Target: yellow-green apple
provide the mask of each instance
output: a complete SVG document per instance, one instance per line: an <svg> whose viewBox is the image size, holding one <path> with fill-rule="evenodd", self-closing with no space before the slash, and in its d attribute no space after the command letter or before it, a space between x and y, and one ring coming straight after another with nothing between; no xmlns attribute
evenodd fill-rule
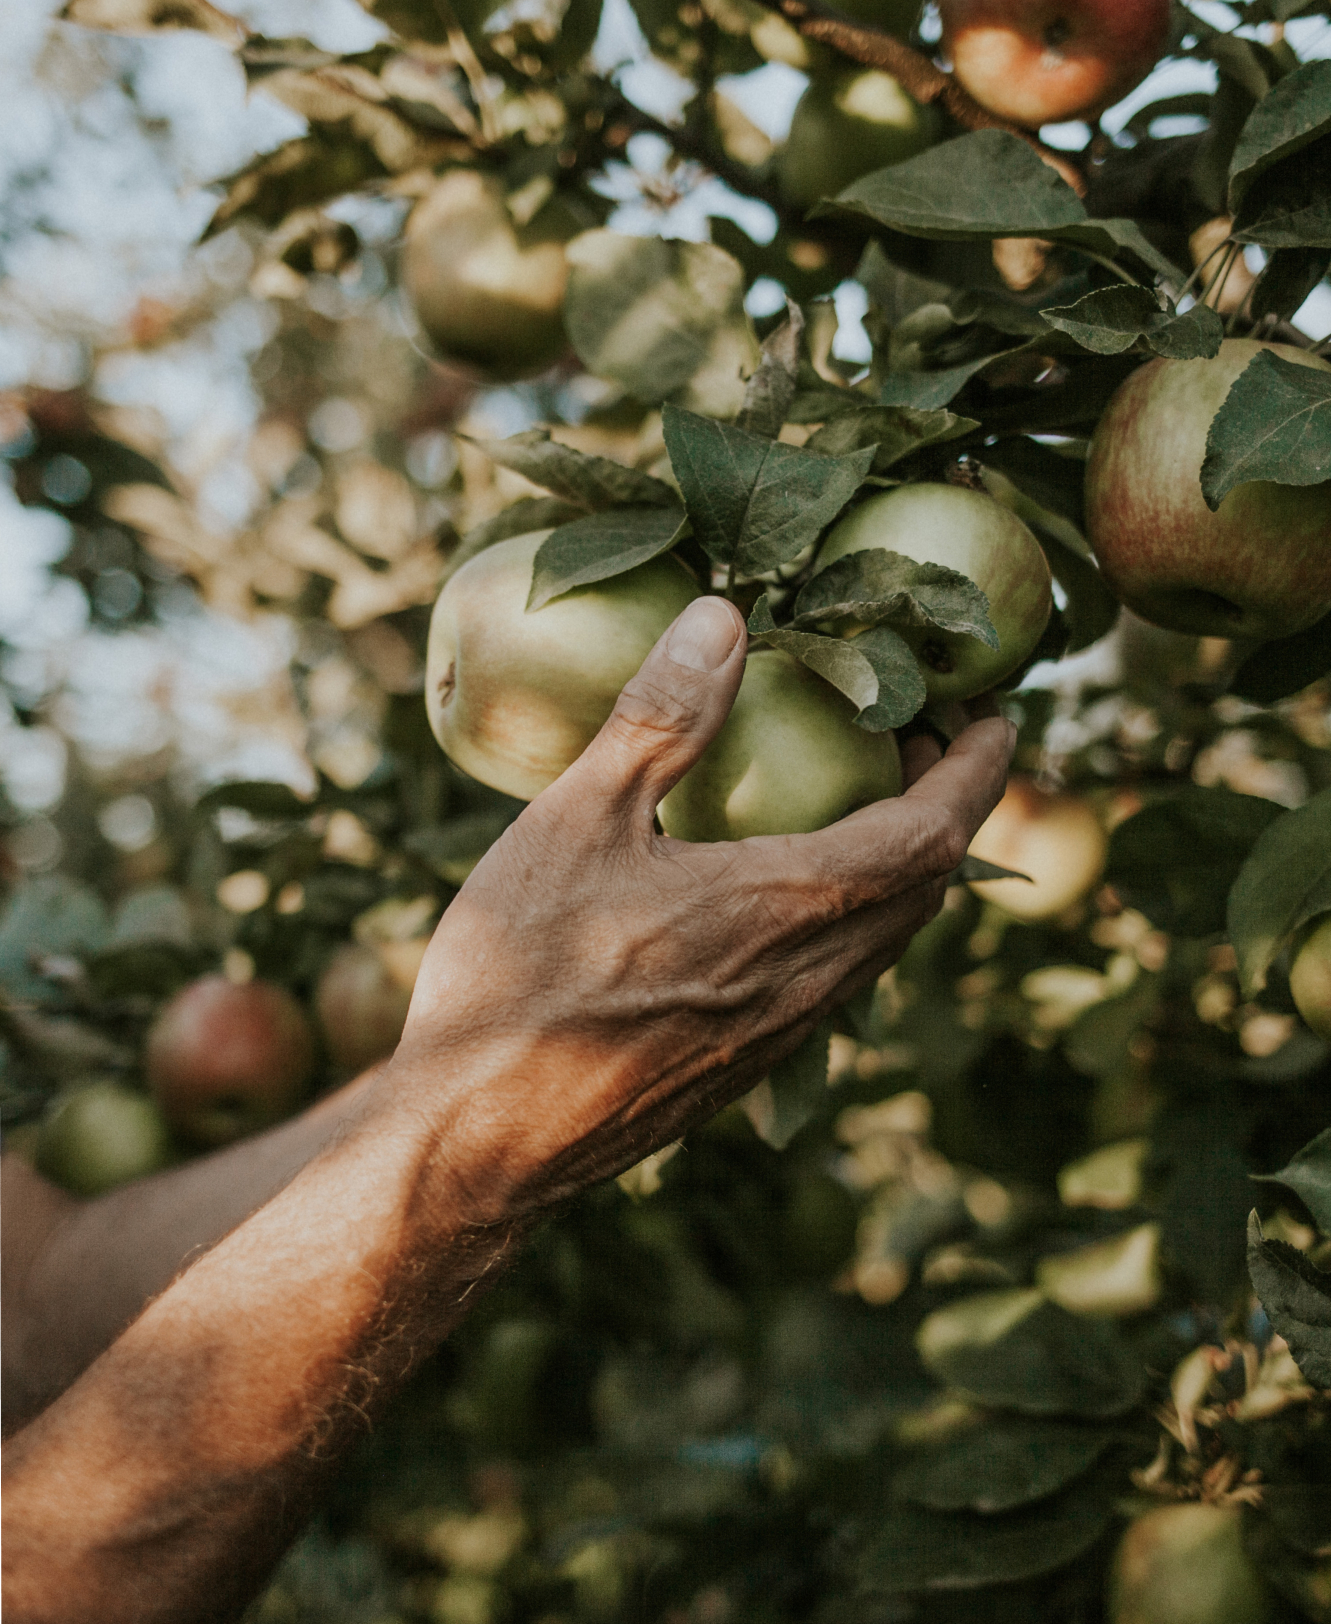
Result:
<svg viewBox="0 0 1331 1624"><path fill-rule="evenodd" d="M376 947L355 942L344 944L335 951L319 978L314 1004L329 1056L339 1071L353 1075L393 1053L401 1036L411 999L413 980L395 972L395 968Z"/></svg>
<svg viewBox="0 0 1331 1624"><path fill-rule="evenodd" d="M1270 1594L1243 1547L1241 1505L1218 1505L1193 1501L1158 1507L1135 1519L1124 1533L1114 1556L1109 1579L1108 1618L1111 1624L1260 1624L1271 1616Z"/></svg>
<svg viewBox="0 0 1331 1624"><path fill-rule="evenodd" d="M315 1061L315 1036L302 1006L288 990L257 979L240 985L216 974L193 981L171 1000L149 1029L144 1057L148 1084L170 1126L185 1141L200 1147L220 1146L284 1120L302 1104Z"/></svg>
<svg viewBox="0 0 1331 1624"><path fill-rule="evenodd" d="M426 695L430 724L441 747L461 769L487 785L522 799L534 798L581 754L611 713L620 692L667 627L700 592L680 562L666 554L608 580L568 592L529 614L526 610L536 555L549 530L507 539L478 554L451 577L435 605L428 639Z"/></svg>
<svg viewBox="0 0 1331 1624"><path fill-rule="evenodd" d="M951 60L955 77L979 104L994 114L1031 129L1050 123L1092 118L1123 97L1148 74L1168 43L1170 0L939 0L943 51Z"/></svg>
<svg viewBox="0 0 1331 1624"><path fill-rule="evenodd" d="M760 649L750 654L731 714L701 758L664 800L657 811L665 833L689 841L737 840L751 836L810 832L831 824L857 808L902 792L899 750L892 732L872 733L855 726L853 703L818 675L782 650Z"/></svg>
<svg viewBox="0 0 1331 1624"><path fill-rule="evenodd" d="M151 1099L109 1078L71 1089L56 1099L42 1125L35 1148L35 1165L41 1173L75 1194L91 1196L167 1166L172 1158L171 1135L161 1112Z"/></svg>
<svg viewBox="0 0 1331 1624"><path fill-rule="evenodd" d="M1156 625L1191 635L1263 640L1293 635L1331 612L1331 481L1311 486L1288 486L1266 481L1240 483L1211 513L1202 497L1200 474L1210 424L1233 383L1262 348L1299 365L1331 371L1330 363L1295 347L1229 338L1212 360L1153 360L1136 369L1113 395L1093 435L1086 475L1087 535L1109 588L1134 612Z"/></svg>
<svg viewBox="0 0 1331 1624"><path fill-rule="evenodd" d="M1106 833L1092 806L1076 795L1043 792L1029 777L1012 776L1002 799L977 833L970 848L970 854L1031 877L973 882L973 890L1019 921L1033 923L1056 919L1094 887L1103 870L1108 848Z"/></svg>
<svg viewBox="0 0 1331 1624"><path fill-rule="evenodd" d="M558 200L546 205L529 225L519 226L510 215L499 180L470 168L448 171L410 214L402 257L402 281L422 326L442 352L497 379L512 379L542 371L558 358L567 346L562 314L568 271L563 245L583 227Z"/></svg>
<svg viewBox="0 0 1331 1624"><path fill-rule="evenodd" d="M782 190L793 202L806 205L836 194L865 174L900 162L925 150L937 139L940 118L935 108L917 104L895 79L885 72L861 69L811 81L796 107L788 135L776 162Z"/></svg>
<svg viewBox="0 0 1331 1624"><path fill-rule="evenodd" d="M876 548L895 552L917 562L941 564L968 577L986 595L990 619L1000 641L997 651L970 636L927 625L897 627L917 658L930 701L967 699L989 689L1024 664L1045 630L1053 605L1050 569L1037 539L1021 519L989 495L959 486L925 483L904 486L869 499L831 530L817 558L817 572L849 554Z"/></svg>
<svg viewBox="0 0 1331 1624"><path fill-rule="evenodd" d="M1331 912L1313 921L1298 938L1290 972L1290 989L1295 1005L1306 1024L1321 1037L1331 1040Z"/></svg>

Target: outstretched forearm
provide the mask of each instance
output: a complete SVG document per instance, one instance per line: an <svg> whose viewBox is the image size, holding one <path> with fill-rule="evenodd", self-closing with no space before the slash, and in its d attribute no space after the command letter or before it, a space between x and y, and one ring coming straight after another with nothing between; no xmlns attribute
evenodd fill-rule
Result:
<svg viewBox="0 0 1331 1624"><path fill-rule="evenodd" d="M305 1518L325 1474L414 1367L432 1351L515 1250L521 1225L487 1216L478 1222L447 1171L440 1128L405 1116L382 1089L353 1124L257 1213L191 1266L59 1400L5 1447L5 1612L13 1624L145 1624L234 1618ZM485 1147L457 1145L473 1187L487 1183Z"/></svg>

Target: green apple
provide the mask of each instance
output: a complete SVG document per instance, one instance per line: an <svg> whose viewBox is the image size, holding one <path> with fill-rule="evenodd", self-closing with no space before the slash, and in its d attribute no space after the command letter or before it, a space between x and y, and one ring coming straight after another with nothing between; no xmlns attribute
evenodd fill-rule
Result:
<svg viewBox="0 0 1331 1624"><path fill-rule="evenodd" d="M837 194L863 175L915 156L933 144L940 134L938 110L916 103L894 77L882 71L858 69L828 79L814 78L796 107L787 139L776 161L782 190L794 203L808 205Z"/></svg>
<svg viewBox="0 0 1331 1624"><path fill-rule="evenodd" d="M286 989L264 980L238 984L215 974L198 979L181 990L155 1020L147 1036L144 1065L149 1086L169 1124L182 1139L202 1148L216 1147L276 1124L294 1113L304 1101L316 1056L313 1030L301 1004Z"/></svg>
<svg viewBox="0 0 1331 1624"><path fill-rule="evenodd" d="M897 628L916 656L930 701L966 699L990 689L1027 661L1043 634L1053 607L1050 569L1037 539L1020 518L987 494L958 486L925 483L902 486L866 501L831 530L817 559L818 572L851 553L878 548L894 552L921 563L936 563L960 572L976 584L987 597L990 618L1000 640L997 651L969 636L926 626Z"/></svg>
<svg viewBox="0 0 1331 1624"><path fill-rule="evenodd" d="M57 1098L42 1124L35 1148L34 1164L38 1171L74 1194L92 1196L165 1167L173 1159L170 1131L157 1105L148 1097L108 1078L72 1089Z"/></svg>
<svg viewBox="0 0 1331 1624"><path fill-rule="evenodd" d="M1295 347L1230 338L1213 360L1153 360L1136 369L1114 393L1094 433L1086 473L1087 535L1109 588L1134 612L1154 624L1190 635L1263 640L1290 636L1310 626L1331 611L1331 482L1310 486L1286 486L1267 481L1248 481L1231 490L1213 514L1203 500L1199 479L1210 425L1233 383L1262 348L1311 369L1331 370L1329 362Z"/></svg>
<svg viewBox="0 0 1331 1624"><path fill-rule="evenodd" d="M1331 912L1315 920L1297 942L1290 973L1290 989L1295 1005L1306 1024L1318 1035L1331 1041Z"/></svg>
<svg viewBox="0 0 1331 1624"><path fill-rule="evenodd" d="M1110 1572L1108 1617L1112 1624L1262 1624L1271 1614L1269 1591L1243 1548L1241 1505L1222 1506L1194 1501L1161 1506L1137 1518L1126 1530L1115 1554Z"/></svg>
<svg viewBox="0 0 1331 1624"><path fill-rule="evenodd" d="M736 840L751 836L810 832L829 825L859 807L901 793L902 781L898 748L892 732L872 733L855 726L853 704L814 672L783 651L761 649L749 655L732 713L698 762L664 800L657 812L666 834L690 841Z"/></svg>
<svg viewBox="0 0 1331 1624"><path fill-rule="evenodd" d="M611 579L561 595L532 613L526 612L536 555L549 530L507 539L483 551L451 576L432 615L427 654L426 699L431 727L443 750L462 770L491 787L524 800L533 799L581 754L608 718L621 691L671 622L700 594L691 576L673 556L661 556Z"/></svg>
<svg viewBox="0 0 1331 1624"><path fill-rule="evenodd" d="M584 226L560 201L548 203L527 226L519 226L509 213L500 181L470 168L448 171L413 211L407 224L402 261L402 281L422 326L444 354L480 369L491 378L505 380L531 375L549 367L568 346L561 313L569 271L563 245Z"/></svg>

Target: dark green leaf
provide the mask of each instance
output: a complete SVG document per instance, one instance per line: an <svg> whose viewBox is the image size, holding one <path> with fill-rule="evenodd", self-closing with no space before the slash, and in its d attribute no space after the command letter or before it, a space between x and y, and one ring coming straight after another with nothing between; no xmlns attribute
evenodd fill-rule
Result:
<svg viewBox="0 0 1331 1624"><path fill-rule="evenodd" d="M1268 350L1259 351L1235 380L1210 426L1201 473L1202 492L1213 512L1229 492L1241 483L1259 479L1303 487L1331 480L1331 371L1288 361Z"/></svg>
<svg viewBox="0 0 1331 1624"><path fill-rule="evenodd" d="M1264 829L1282 815L1283 808L1270 801L1224 789L1188 785L1170 797L1153 804L1120 823L1112 833L1105 877L1127 905L1140 909L1155 925L1177 934L1200 936L1218 933L1225 929L1225 908L1229 889Z"/></svg>
<svg viewBox="0 0 1331 1624"><path fill-rule="evenodd" d="M1235 212L1257 177L1274 163L1289 158L1331 128L1331 61L1309 61L1283 77L1261 99L1244 125L1232 157L1229 172L1229 210Z"/></svg>
<svg viewBox="0 0 1331 1624"><path fill-rule="evenodd" d="M754 576L796 557L831 523L866 477L873 458L872 447L840 458L823 457L802 448L785 445L668 404L663 419L665 442L699 544L714 562Z"/></svg>
<svg viewBox="0 0 1331 1624"><path fill-rule="evenodd" d="M830 1021L824 1021L787 1057L773 1066L767 1079L771 1110L762 1114L760 1136L775 1149L782 1151L827 1101L828 1060L832 1028Z"/></svg>
<svg viewBox="0 0 1331 1624"><path fill-rule="evenodd" d="M35 876L16 885L0 913L0 984L16 999L41 1002L49 999L58 990L33 967L45 955L83 955L101 949L110 933L105 906L96 893L61 874Z"/></svg>
<svg viewBox="0 0 1331 1624"><path fill-rule="evenodd" d="M551 438L548 430L535 429L501 440L479 439L461 435L493 460L583 509L597 511L626 505L668 507L677 505L678 497L668 484L636 469L562 445Z"/></svg>
<svg viewBox="0 0 1331 1624"><path fill-rule="evenodd" d="M1075 1315L1051 1302L1039 1300L1038 1293L987 1293L979 1300L966 1298L923 1320L917 1340L923 1362L932 1376L986 1405L1033 1415L1076 1415L1098 1420L1123 1413L1138 1400L1146 1377L1139 1358L1112 1322ZM987 1297L1011 1297L1019 1316L999 1335L941 1336L936 1328L943 1316L964 1314L967 1303L982 1308Z"/></svg>
<svg viewBox="0 0 1331 1624"><path fill-rule="evenodd" d="M1311 1213L1319 1229L1326 1235L1331 1235L1331 1128L1328 1128L1301 1149L1284 1168L1272 1174L1251 1176L1260 1181L1279 1183L1294 1191Z"/></svg>
<svg viewBox="0 0 1331 1624"><path fill-rule="evenodd" d="M1331 789L1322 791L1298 809L1278 815L1260 835L1233 884L1228 901L1228 931L1237 957L1242 988L1249 996L1265 986L1266 973L1277 953L1303 923L1331 909Z"/></svg>
<svg viewBox="0 0 1331 1624"><path fill-rule="evenodd" d="M1265 705L1301 691L1314 681L1331 671L1331 614L1293 637L1261 644L1240 666L1230 685L1230 691L1243 698Z"/></svg>
<svg viewBox="0 0 1331 1624"><path fill-rule="evenodd" d="M98 996L108 998L139 996L165 998L206 969L211 954L182 946L177 942L143 942L106 949L89 959L85 966L91 986Z"/></svg>
<svg viewBox="0 0 1331 1624"><path fill-rule="evenodd" d="M1030 348L1024 345L984 356L950 367L932 371L911 371L887 374L880 385L879 400L883 406L905 408L920 412L934 412L946 406L970 379L990 365Z"/></svg>
<svg viewBox="0 0 1331 1624"><path fill-rule="evenodd" d="M582 515L585 511L580 504L570 503L562 498L550 496L522 498L468 531L448 560L447 571L450 575L478 553L503 540L557 526Z"/></svg>
<svg viewBox="0 0 1331 1624"><path fill-rule="evenodd" d="M825 423L807 442L807 448L822 455L837 456L868 446L877 447L871 470L881 474L902 458L927 445L944 442L970 433L981 426L976 420L941 409L922 410L905 407L876 407L869 405L842 411Z"/></svg>
<svg viewBox="0 0 1331 1624"><path fill-rule="evenodd" d="M892 1484L897 1495L936 1510L1001 1513L1046 1497L1088 1470L1106 1449L1113 1435L1103 1430L1023 1418L991 1417L918 1457L896 1475Z"/></svg>
<svg viewBox="0 0 1331 1624"><path fill-rule="evenodd" d="M313 809L311 803L300 798L284 783L236 781L216 785L201 795L196 803L196 809L204 813L223 806L240 809L258 818L278 820L307 817Z"/></svg>
<svg viewBox="0 0 1331 1624"><path fill-rule="evenodd" d="M1122 284L1093 291L1072 306L1044 308L1040 313L1054 328L1067 333L1083 346L1097 354L1120 354L1141 339L1156 353L1174 359L1212 358L1218 352L1224 329L1218 314L1200 304L1181 317L1161 309L1155 297L1146 289Z"/></svg>
<svg viewBox="0 0 1331 1624"><path fill-rule="evenodd" d="M369 144L347 129L326 129L288 142L274 151L263 154L223 183L227 191L202 236L206 240L241 218L250 218L273 228L297 209L316 206L355 190L369 181L385 178L387 171Z"/></svg>
<svg viewBox="0 0 1331 1624"><path fill-rule="evenodd" d="M1237 241L1256 243L1270 249L1316 245L1331 247L1331 135L1323 135L1299 154L1269 168L1248 193L1234 217L1233 235Z"/></svg>
<svg viewBox="0 0 1331 1624"><path fill-rule="evenodd" d="M950 878L954 883L982 881L1009 878L1018 878L1033 883L1031 876L988 861L968 853Z"/></svg>
<svg viewBox="0 0 1331 1624"><path fill-rule="evenodd" d="M785 422L796 392L800 346L804 328L804 319L799 307L787 300L788 318L763 341L761 363L746 385L743 405L735 421L736 428L775 440Z"/></svg>
<svg viewBox="0 0 1331 1624"><path fill-rule="evenodd" d="M1283 1541L1295 1550L1306 1556L1324 1556L1331 1553L1331 1483L1269 1483L1262 1486L1261 1509L1275 1527Z"/></svg>
<svg viewBox="0 0 1331 1624"><path fill-rule="evenodd" d="M1264 1239L1256 1211L1250 1214L1248 1232L1248 1263L1253 1286L1275 1331L1284 1338L1305 1379L1316 1387L1331 1387L1331 1278L1315 1268L1303 1253L1281 1241Z"/></svg>
<svg viewBox="0 0 1331 1624"><path fill-rule="evenodd" d="M1265 315L1274 314L1286 319L1291 318L1326 275L1331 265L1331 251L1324 247L1315 248L1300 247L1276 249L1272 252L1249 299L1248 313L1255 324Z"/></svg>
<svg viewBox="0 0 1331 1624"><path fill-rule="evenodd" d="M875 627L849 640L776 627L766 595L755 606L748 623L749 633L802 661L849 698L858 710L857 722L869 731L881 731L902 726L918 712L925 699L925 686L912 652L898 634L886 627Z"/></svg>
<svg viewBox="0 0 1331 1624"><path fill-rule="evenodd" d="M450 884L460 885L476 862L501 835L522 808L516 805L512 812L481 813L454 819L445 824L425 826L409 832L403 839L403 848L419 858Z"/></svg>
<svg viewBox="0 0 1331 1624"><path fill-rule="evenodd" d="M975 638L991 649L997 649L1000 641L989 617L987 596L969 578L943 565L921 563L885 549L871 548L847 555L815 574L800 592L795 605L794 626L801 630L829 621L918 627L928 625Z"/></svg>
<svg viewBox="0 0 1331 1624"><path fill-rule="evenodd" d="M1103 1535L1115 1516L1112 1496L1095 1481L1075 1485L1065 1493L1026 1508L992 1516L970 1513L938 1513L910 1507L895 1509L877 1531L859 1562L860 1583L869 1590L890 1593L924 1590L974 1589L1035 1577L1065 1565L1087 1551Z"/></svg>
<svg viewBox="0 0 1331 1624"><path fill-rule="evenodd" d="M623 507L578 518L557 528L541 545L534 560L532 584L527 604L530 613L564 592L621 574L668 550L681 537L686 521L679 506L655 507Z"/></svg>

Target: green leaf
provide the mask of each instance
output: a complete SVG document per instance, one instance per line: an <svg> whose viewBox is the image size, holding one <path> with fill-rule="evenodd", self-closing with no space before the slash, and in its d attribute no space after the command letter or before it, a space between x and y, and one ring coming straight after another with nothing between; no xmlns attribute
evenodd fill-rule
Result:
<svg viewBox="0 0 1331 1624"><path fill-rule="evenodd" d="M521 811L521 807L516 805L508 812L478 813L450 820L447 824L427 825L408 832L403 839L404 848L422 861L451 885L460 886L475 865Z"/></svg>
<svg viewBox="0 0 1331 1624"><path fill-rule="evenodd" d="M793 625L800 631L826 621L844 621L870 625L934 626L974 638L996 651L1000 641L991 621L987 596L968 577L946 566L919 562L882 548L871 548L848 555L815 574L797 596Z"/></svg>
<svg viewBox="0 0 1331 1624"><path fill-rule="evenodd" d="M90 985L99 997L110 998L141 996L164 998L204 971L213 957L208 951L184 947L178 942L142 941L123 946L112 947L92 957L85 965Z"/></svg>
<svg viewBox="0 0 1331 1624"><path fill-rule="evenodd" d="M1235 213L1256 178L1276 162L1288 158L1331 129L1331 61L1311 61L1300 66L1278 81L1260 101L1244 125L1232 156L1229 171L1229 211Z"/></svg>
<svg viewBox="0 0 1331 1624"><path fill-rule="evenodd" d="M535 429L501 440L481 439L459 434L498 464L514 471L565 500L595 512L623 505L670 507L677 504L678 497L668 484L650 475L606 458L582 452L552 440L548 430Z"/></svg>
<svg viewBox="0 0 1331 1624"><path fill-rule="evenodd" d="M105 907L96 893L61 874L35 876L16 885L0 914L0 984L17 1000L48 1001L58 989L37 972L36 964L44 955L84 955L102 949L110 932Z"/></svg>
<svg viewBox="0 0 1331 1624"><path fill-rule="evenodd" d="M1265 705L1302 691L1311 683L1331 671L1331 613L1300 634L1262 644L1241 664L1230 684L1230 691L1240 697Z"/></svg>
<svg viewBox="0 0 1331 1624"><path fill-rule="evenodd" d="M1141 339L1154 353L1174 359L1210 358L1217 354L1225 330L1216 312L1201 304L1181 316L1161 309L1155 297L1146 289L1122 284L1094 291L1070 306L1044 308L1040 313L1050 325L1074 338L1081 345L1097 354L1119 354Z"/></svg>
<svg viewBox="0 0 1331 1624"><path fill-rule="evenodd" d="M754 576L797 557L831 523L866 477L873 458L872 447L840 458L822 457L803 448L785 445L668 404L663 419L665 443L699 544L714 562Z"/></svg>
<svg viewBox="0 0 1331 1624"><path fill-rule="evenodd" d="M202 794L195 803L196 812L209 812L218 807L234 807L261 819L280 820L308 817L312 810L312 803L299 797L284 783L249 781L234 781L217 784Z"/></svg>
<svg viewBox="0 0 1331 1624"><path fill-rule="evenodd" d="M946 406L971 378L992 364L1028 350L1029 344L979 357L954 366L931 371L910 371L888 374L882 381L878 392L881 405L932 413Z"/></svg>
<svg viewBox="0 0 1331 1624"><path fill-rule="evenodd" d="M520 498L497 514L470 529L450 556L446 568L449 576L471 558L487 548L512 537L558 526L585 513L581 504L571 503L557 496Z"/></svg>
<svg viewBox="0 0 1331 1624"><path fill-rule="evenodd" d="M1328 1128L1301 1149L1284 1168L1274 1173L1251 1176L1257 1181L1279 1183L1294 1191L1305 1204L1322 1233L1331 1236L1331 1128Z"/></svg>
<svg viewBox="0 0 1331 1624"><path fill-rule="evenodd" d="M803 314L798 306L787 300L788 318L763 341L761 363L747 383L743 404L734 425L747 432L775 439L785 422L796 392L800 346L804 328Z"/></svg>
<svg viewBox="0 0 1331 1624"><path fill-rule="evenodd" d="M558 527L541 545L534 560L532 584L526 607L532 613L564 592L621 574L670 549L682 537L687 521L679 506L624 507L580 517Z"/></svg>
<svg viewBox="0 0 1331 1624"><path fill-rule="evenodd" d="M824 1021L789 1055L772 1067L767 1079L767 1096L749 1114L760 1137L774 1149L784 1150L797 1133L815 1116L827 1100L828 1061L832 1028L830 1021Z"/></svg>
<svg viewBox="0 0 1331 1624"><path fill-rule="evenodd" d="M823 455L837 456L868 446L876 447L871 471L881 474L898 461L925 446L944 442L969 434L981 426L977 420L940 409L925 409L866 405L842 411L823 424L806 443L808 449Z"/></svg>
<svg viewBox="0 0 1331 1624"><path fill-rule="evenodd" d="M1228 904L1228 933L1238 959L1241 986L1249 997L1265 985L1267 970L1279 951L1301 925L1331 909L1331 792L1328 788L1297 809L1280 814L1260 835L1231 887Z"/></svg>
<svg viewBox="0 0 1331 1624"><path fill-rule="evenodd" d="M1255 324L1264 316L1274 314L1287 319L1293 316L1331 269L1331 251L1324 247L1278 248L1271 253L1250 296L1248 314Z"/></svg>
<svg viewBox="0 0 1331 1624"><path fill-rule="evenodd" d="M1139 1400L1146 1376L1138 1356L1111 1321L1078 1316L1042 1298L1038 1291L1004 1290L964 1298L926 1317L917 1333L917 1347L926 1369L939 1381L959 1389L979 1403L1032 1415L1070 1414L1098 1420L1123 1413Z"/></svg>
<svg viewBox="0 0 1331 1624"><path fill-rule="evenodd" d="M1270 249L1316 245L1331 247L1331 135L1323 135L1299 154L1271 167L1248 193L1234 217L1232 234L1237 241L1256 243Z"/></svg>
<svg viewBox="0 0 1331 1624"><path fill-rule="evenodd" d="M748 621L749 634L798 658L849 698L858 710L856 721L868 731L882 731L902 726L918 712L926 698L924 682L912 652L898 634L886 627L875 627L849 640L776 627L766 594L755 606Z"/></svg>
<svg viewBox="0 0 1331 1624"><path fill-rule="evenodd" d="M759 349L743 304L746 288L743 268L733 257L711 244L627 236L601 228L577 236L567 247L570 273L563 314L569 337L583 362L592 373L619 383L648 405L671 399L706 415L729 418L743 405L744 378L759 365Z"/></svg>
<svg viewBox="0 0 1331 1624"><path fill-rule="evenodd" d="M1116 1515L1112 1498L1096 1481L1075 1485L1066 1492L1028 1507L997 1515L931 1512L906 1505L894 1510L878 1528L857 1565L861 1585L867 1590L890 1594L920 1590L967 1590L1029 1579L1059 1568L1079 1557L1100 1539ZM972 1616L998 1617L985 1608Z"/></svg>
<svg viewBox="0 0 1331 1624"><path fill-rule="evenodd" d="M1259 479L1297 486L1320 484L1331 478L1331 371L1290 362L1268 350L1259 351L1235 380L1209 428L1201 475L1202 492L1213 512L1229 492L1241 483Z"/></svg>
<svg viewBox="0 0 1331 1624"><path fill-rule="evenodd" d="M1016 870L1009 869L968 853L951 876L952 883L969 883L979 881L1010 878L1017 878L1033 883L1031 876Z"/></svg>
<svg viewBox="0 0 1331 1624"><path fill-rule="evenodd" d="M1331 1387L1331 1278L1316 1269L1303 1253L1281 1241L1264 1239L1256 1211L1250 1215L1248 1230L1248 1264L1253 1286L1275 1331L1284 1338L1306 1381L1317 1387Z"/></svg>
<svg viewBox="0 0 1331 1624"><path fill-rule="evenodd" d="M1089 1470L1110 1443L1113 1434L1100 1429L1023 1418L993 1417L923 1453L893 1477L893 1490L902 1497L935 1510L1001 1513L1043 1498Z"/></svg>
<svg viewBox="0 0 1331 1624"><path fill-rule="evenodd" d="M1284 813L1276 803L1224 789L1188 785L1121 822L1112 833L1105 877L1127 905L1139 909L1154 924L1173 933L1200 937L1224 931L1226 901L1230 888L1262 832Z"/></svg>

